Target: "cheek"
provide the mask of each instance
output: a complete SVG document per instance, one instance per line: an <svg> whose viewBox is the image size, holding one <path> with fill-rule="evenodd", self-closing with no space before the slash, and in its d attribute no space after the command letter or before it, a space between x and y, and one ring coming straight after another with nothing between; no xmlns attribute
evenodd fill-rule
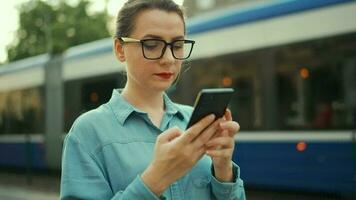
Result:
<svg viewBox="0 0 356 200"><path fill-rule="evenodd" d="M131 73L138 73L143 69L141 69L144 65L145 67L145 61L141 54L141 52L136 51L127 51L126 55L125 53L126 63L127 67L126 67L128 72Z"/></svg>
<svg viewBox="0 0 356 200"><path fill-rule="evenodd" d="M127 61L127 69L128 75L134 78L135 79L145 79L145 77L149 76L152 68L150 67L154 67L150 65L153 65L145 59L140 58L142 57L136 57L138 58L133 58Z"/></svg>
<svg viewBox="0 0 356 200"><path fill-rule="evenodd" d="M141 49L130 47L132 46L127 46L125 50L125 54L126 62L136 62L142 58L143 58L142 53L140 50Z"/></svg>
<svg viewBox="0 0 356 200"><path fill-rule="evenodd" d="M182 68L183 62L184 61L178 60L177 59L177 64L179 69Z"/></svg>
<svg viewBox="0 0 356 200"><path fill-rule="evenodd" d="M177 71L179 72L183 69L184 70L188 68L186 67L184 67L182 63L184 63L180 60L177 60L176 67L177 65Z"/></svg>

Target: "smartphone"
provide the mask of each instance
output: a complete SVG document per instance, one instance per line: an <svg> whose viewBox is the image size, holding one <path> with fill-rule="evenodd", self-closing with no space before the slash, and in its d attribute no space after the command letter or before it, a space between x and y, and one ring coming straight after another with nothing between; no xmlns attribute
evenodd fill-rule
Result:
<svg viewBox="0 0 356 200"><path fill-rule="evenodd" d="M223 117L224 114L231 98L234 92L234 89L230 88L216 88L212 89L202 89L199 93L196 99L193 112L186 129L187 129L199 121L206 116L210 114L214 114L216 119Z"/></svg>

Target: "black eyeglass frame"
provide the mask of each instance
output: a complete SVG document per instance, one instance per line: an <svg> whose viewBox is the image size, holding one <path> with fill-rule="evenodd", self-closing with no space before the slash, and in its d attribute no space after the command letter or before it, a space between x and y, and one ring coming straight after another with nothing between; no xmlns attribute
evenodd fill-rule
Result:
<svg viewBox="0 0 356 200"><path fill-rule="evenodd" d="M142 55L143 53L144 58L148 59L149 60L157 60L162 58L167 48L167 46L170 46L170 48L172 55L175 59L181 60L185 60L189 58L192 52L195 42L194 40L189 40L183 39L175 40L171 42L166 42L165 40L159 39L142 39L142 40L126 37L120 37L118 38L121 43L141 43ZM150 58L146 57L144 49L144 42L147 41L160 41L164 43L165 45L163 48L160 56L156 58ZM189 53L186 57L182 58L177 58L174 53L173 50L174 43L179 42L180 42L183 41L185 45L185 43L190 43L191 45L191 47Z"/></svg>

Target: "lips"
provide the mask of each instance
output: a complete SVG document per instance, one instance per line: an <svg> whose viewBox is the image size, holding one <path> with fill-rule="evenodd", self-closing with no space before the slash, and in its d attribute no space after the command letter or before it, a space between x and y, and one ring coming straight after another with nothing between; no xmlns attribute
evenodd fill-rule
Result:
<svg viewBox="0 0 356 200"><path fill-rule="evenodd" d="M165 72L163 73L158 73L154 75L158 75L157 76L163 79L170 79L173 75L173 73Z"/></svg>

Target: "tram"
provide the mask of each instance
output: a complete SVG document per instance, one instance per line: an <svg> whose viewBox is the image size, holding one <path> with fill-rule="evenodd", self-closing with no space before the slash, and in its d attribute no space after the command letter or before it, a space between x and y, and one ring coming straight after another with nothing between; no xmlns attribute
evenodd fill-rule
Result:
<svg viewBox="0 0 356 200"><path fill-rule="evenodd" d="M198 91L203 88L216 87L233 87L236 92L232 99L230 106L234 118L241 124L241 130L236 137L236 147L233 159L241 168L241 174L246 186L263 188L356 195L356 22L356 2L349 0L278 0L242 8L234 7L188 19L188 38L195 40L196 44L191 59L184 64L181 78L177 84L167 92L177 102L192 105ZM123 87L125 81L124 66L117 61L112 50L113 40L109 38L71 48L61 55L51 56L46 54L14 62L0 68L0 167L31 167L37 169L59 169L62 140L75 118L81 114L106 102L110 97L113 88Z"/></svg>

